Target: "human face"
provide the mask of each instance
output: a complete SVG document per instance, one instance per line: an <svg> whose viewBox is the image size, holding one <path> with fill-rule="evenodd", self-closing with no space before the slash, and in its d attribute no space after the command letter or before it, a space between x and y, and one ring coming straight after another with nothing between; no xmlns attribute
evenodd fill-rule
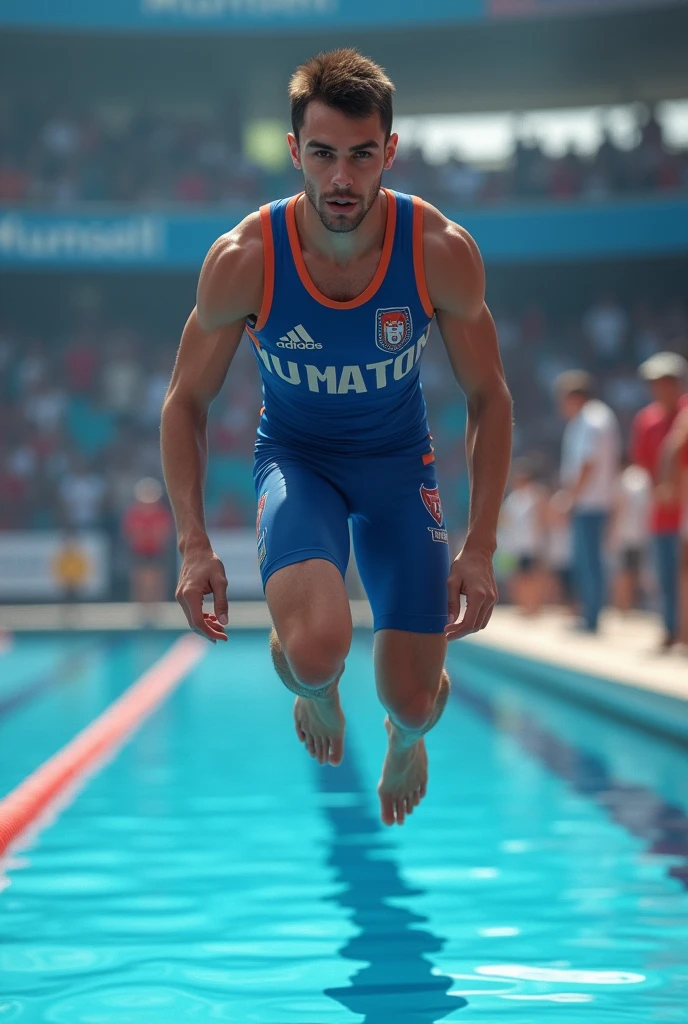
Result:
<svg viewBox="0 0 688 1024"><path fill-rule="evenodd" d="M680 381L673 377L662 377L650 382L650 391L654 400L670 413L674 411L678 405L681 394L683 390Z"/></svg>
<svg viewBox="0 0 688 1024"><path fill-rule="evenodd" d="M299 140L289 133L288 139L294 167L303 171L305 193L326 230L336 233L350 232L358 228L378 196L383 171L391 167L396 151L398 136L394 133L386 143L377 112L364 118L352 118L320 101L312 101L307 106Z"/></svg>
<svg viewBox="0 0 688 1024"><path fill-rule="evenodd" d="M580 411L587 400L585 397L577 393L569 394L564 393L559 395L559 408L562 415L567 421L574 418Z"/></svg>

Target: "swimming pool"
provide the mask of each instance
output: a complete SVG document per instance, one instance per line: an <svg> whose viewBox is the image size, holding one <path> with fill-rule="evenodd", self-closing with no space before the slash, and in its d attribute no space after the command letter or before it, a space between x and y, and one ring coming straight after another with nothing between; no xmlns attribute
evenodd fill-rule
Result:
<svg viewBox="0 0 688 1024"><path fill-rule="evenodd" d="M271 670L265 631L232 633L228 645L208 646L201 663L48 827L8 857L0 891L0 1024L168 1024L221 1021L273 1024L482 1022L490 1024L687 1021L688 988L688 751L544 691L519 683L475 653L463 663L460 642L449 649L452 695L439 725L427 738L430 766L429 794L401 828L381 824L376 787L385 751L384 712L375 698L368 630L357 631L340 689L348 722L343 765L319 766L298 742L291 719L292 698ZM104 637L20 636L0 660L0 790L7 792L104 709L170 647L172 635Z"/></svg>

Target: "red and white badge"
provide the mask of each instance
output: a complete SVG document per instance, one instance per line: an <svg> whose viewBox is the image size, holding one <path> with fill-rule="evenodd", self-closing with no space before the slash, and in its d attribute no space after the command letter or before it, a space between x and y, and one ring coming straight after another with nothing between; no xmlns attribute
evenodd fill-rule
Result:
<svg viewBox="0 0 688 1024"><path fill-rule="evenodd" d="M430 489L421 484L420 489L420 494L426 509L441 528L443 520L443 512L438 487Z"/></svg>
<svg viewBox="0 0 688 1024"><path fill-rule="evenodd" d="M398 308L385 308L376 310L376 346L387 352L398 352L410 341L413 335L413 328L410 307L402 307Z"/></svg>

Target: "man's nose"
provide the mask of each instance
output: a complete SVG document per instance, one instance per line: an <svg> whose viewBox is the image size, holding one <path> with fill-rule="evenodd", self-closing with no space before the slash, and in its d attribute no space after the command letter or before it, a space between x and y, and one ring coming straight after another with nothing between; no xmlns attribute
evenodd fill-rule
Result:
<svg viewBox="0 0 688 1024"><path fill-rule="evenodd" d="M353 179L349 165L343 162L339 162L334 168L332 178L332 185L339 190L344 190L351 187Z"/></svg>

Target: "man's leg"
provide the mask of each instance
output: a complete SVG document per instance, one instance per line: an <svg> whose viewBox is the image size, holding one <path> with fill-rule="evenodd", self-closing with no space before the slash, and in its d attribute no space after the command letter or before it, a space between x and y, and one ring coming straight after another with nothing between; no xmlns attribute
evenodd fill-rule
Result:
<svg viewBox="0 0 688 1024"><path fill-rule="evenodd" d="M678 621L677 605L678 601L678 584L679 576L678 571L679 537L677 532L654 535L657 574L661 599L662 612L666 634L663 646L669 646L676 640Z"/></svg>
<svg viewBox="0 0 688 1024"><path fill-rule="evenodd" d="M325 559L309 559L277 569L267 580L265 593L274 626L270 635L270 649L278 676L297 697L294 708L294 719L298 737L320 764L339 764L342 758L345 722L339 698L338 684L351 643L352 625L349 603L341 573L335 565Z"/></svg>
<svg viewBox="0 0 688 1024"><path fill-rule="evenodd" d="M385 722L389 744L378 789L382 820L386 825L401 824L425 795L428 777L428 761L423 737L438 721L444 709L450 690L449 679L444 666L447 644L443 634L423 634L391 629L381 629L375 633L374 656L377 694L389 715Z"/></svg>
<svg viewBox="0 0 688 1024"><path fill-rule="evenodd" d="M578 512L573 516L574 543L574 567L577 590L581 606L582 617L587 628L593 632L597 627L596 602L596 589L594 557L594 531L591 525L590 515Z"/></svg>
<svg viewBox="0 0 688 1024"><path fill-rule="evenodd" d="M588 529L589 529L590 561L592 573L591 594L591 624L597 629L599 615L606 601L606 582L603 551L605 523L607 518L605 513L590 513Z"/></svg>

